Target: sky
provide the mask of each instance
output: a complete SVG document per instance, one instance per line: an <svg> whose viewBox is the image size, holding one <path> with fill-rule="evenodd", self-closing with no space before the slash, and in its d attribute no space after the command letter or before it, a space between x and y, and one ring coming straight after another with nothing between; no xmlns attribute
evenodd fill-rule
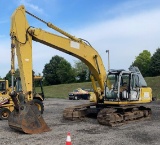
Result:
<svg viewBox="0 0 160 145"><path fill-rule="evenodd" d="M10 62L11 58L10 49L11 42L10 41L10 20L11 16L15 9L21 5L25 6L26 10L32 13L45 21L50 22L67 32L79 38L82 38L90 42L90 43L98 52L102 59L107 72L108 68L108 55L105 50L109 50L110 66L111 69L126 69L126 71L135 59L143 50L147 50L153 55L160 46L160 1L158 0L87 0L6 0L4 1L0 0L0 53L1 54L0 61L0 77L4 77L9 72L10 68ZM33 69L37 74L42 72L46 63L48 63L53 56L58 55L65 58L73 66L77 60L76 58L52 48L49 47L37 42L33 42ZM30 26L42 29L52 33L57 33L49 28L41 22L31 17L27 16L28 21ZM16 64L16 68L18 68L17 63Z"/></svg>

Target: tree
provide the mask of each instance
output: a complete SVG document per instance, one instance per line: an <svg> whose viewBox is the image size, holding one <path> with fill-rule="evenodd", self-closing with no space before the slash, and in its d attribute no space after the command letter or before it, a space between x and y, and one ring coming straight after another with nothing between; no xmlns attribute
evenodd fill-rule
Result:
<svg viewBox="0 0 160 145"><path fill-rule="evenodd" d="M89 80L89 70L87 65L81 61L79 60L80 61L76 61L75 64L74 68L76 73L76 77L78 80L78 82L84 82Z"/></svg>
<svg viewBox="0 0 160 145"><path fill-rule="evenodd" d="M158 48L151 58L150 67L149 69L150 71L151 76L160 76L160 48Z"/></svg>
<svg viewBox="0 0 160 145"><path fill-rule="evenodd" d="M140 56L137 56L135 60L132 64L133 66L137 66L141 72L144 77L149 76L149 69L151 58L151 53L147 50L143 50L143 52L138 55Z"/></svg>
<svg viewBox="0 0 160 145"><path fill-rule="evenodd" d="M57 55L53 57L52 57L49 63L44 66L43 73L44 81L44 85L52 85L66 83L70 83L75 81L75 74L72 67L70 63L64 59L64 58Z"/></svg>

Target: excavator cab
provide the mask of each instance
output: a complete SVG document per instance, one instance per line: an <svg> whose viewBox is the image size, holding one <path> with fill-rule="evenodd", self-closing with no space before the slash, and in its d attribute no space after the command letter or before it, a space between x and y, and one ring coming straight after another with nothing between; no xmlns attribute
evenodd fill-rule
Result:
<svg viewBox="0 0 160 145"><path fill-rule="evenodd" d="M110 89L106 85L105 90L105 98L106 100L119 101L125 101L130 99L132 98L129 98L131 90L130 86L131 78L130 80L131 76L131 72L130 71L120 70L113 70L109 72L107 79L109 79L106 81L110 81L111 85Z"/></svg>
<svg viewBox="0 0 160 145"><path fill-rule="evenodd" d="M113 70L109 71L107 78L107 81L109 81L111 85L110 87L106 85L105 88L105 95L104 100L108 101L119 102L124 102L139 101L151 101L151 90L147 85L139 70L134 70L139 68L133 67L128 71L122 70Z"/></svg>

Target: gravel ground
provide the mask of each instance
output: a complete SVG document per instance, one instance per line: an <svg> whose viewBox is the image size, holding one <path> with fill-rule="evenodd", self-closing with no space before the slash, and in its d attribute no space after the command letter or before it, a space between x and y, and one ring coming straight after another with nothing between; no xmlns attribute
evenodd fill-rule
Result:
<svg viewBox="0 0 160 145"><path fill-rule="evenodd" d="M44 101L45 109L43 116L45 120L48 125L52 130L52 131L39 134L34 134L30 135L26 134L10 129L8 125L8 121L0 121L0 145L30 145L64 145L67 137L67 132L71 132L71 139L73 145L159 145L160 143L160 101L154 102L148 104L152 109L152 115L151 119L146 120L137 122L133 122L122 126L116 127L111 127L99 125L95 119L91 118L86 118L86 120L82 122L78 122L70 121L63 120L62 115L63 109L72 105L76 105L85 103L89 103L84 100L75 101L77 100L54 99L47 99Z"/></svg>

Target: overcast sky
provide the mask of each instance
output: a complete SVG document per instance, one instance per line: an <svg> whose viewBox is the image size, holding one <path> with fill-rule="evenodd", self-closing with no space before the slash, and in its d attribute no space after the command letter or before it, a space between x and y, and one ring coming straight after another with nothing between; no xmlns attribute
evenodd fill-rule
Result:
<svg viewBox="0 0 160 145"><path fill-rule="evenodd" d="M110 68L115 69L128 69L128 68L139 54L144 50L148 50L153 54L160 45L160 1L158 0L88 0L6 0L4 1L0 0L0 55L1 53L0 62L0 76L4 78L6 74L10 69L10 38L9 34L10 30L10 18L15 9L19 6L23 4L27 10L35 15L48 22L50 22L71 34L79 38L82 38L90 42L92 46L96 49L102 58L107 71L108 66L106 50L110 50ZM63 57L67 60L73 65L77 59L59 51L36 42L33 42L33 68L36 73L42 73L45 64L48 63L52 56L57 55ZM30 25L39 28L41 28L50 32L54 32L42 23L31 17L27 17Z"/></svg>

